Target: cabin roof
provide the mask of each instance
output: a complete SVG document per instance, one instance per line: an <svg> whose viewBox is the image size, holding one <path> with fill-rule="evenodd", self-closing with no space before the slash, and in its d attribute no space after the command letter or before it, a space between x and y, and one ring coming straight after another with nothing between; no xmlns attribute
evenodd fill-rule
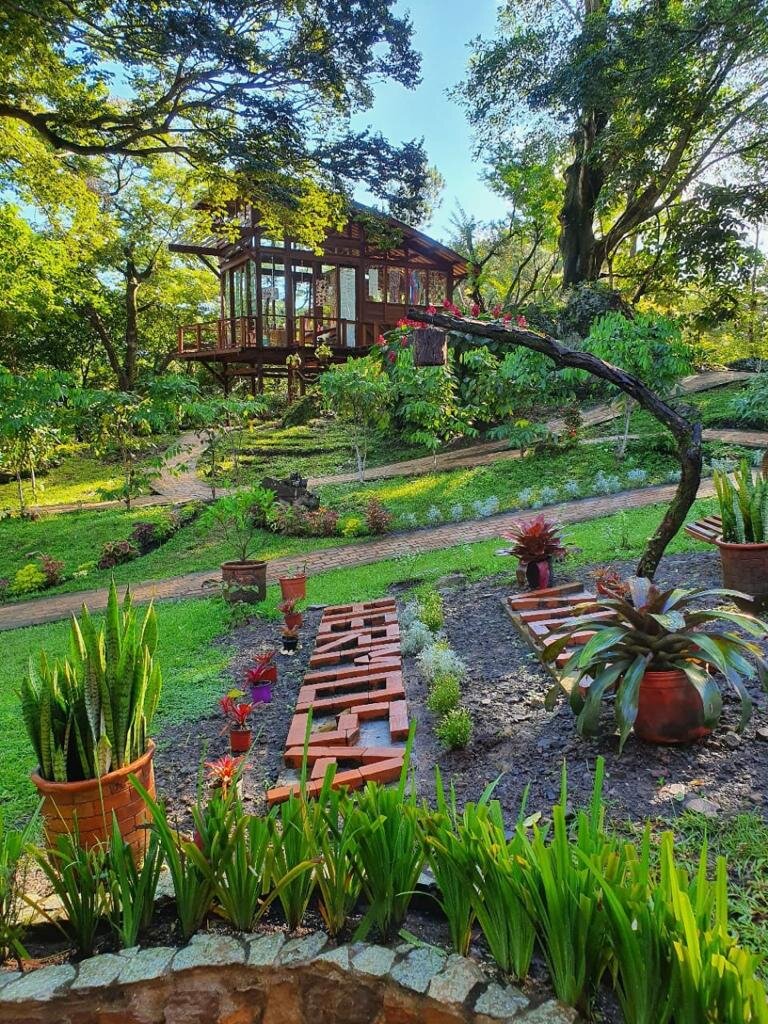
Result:
<svg viewBox="0 0 768 1024"><path fill-rule="evenodd" d="M454 278L464 277L467 272L467 259L454 250L399 219L357 202L352 202L349 221L353 223L357 220L354 213L374 215L381 218L389 225L402 233L405 247L414 249L425 256L430 257L451 265ZM224 259L234 251L238 243L216 235L211 234L197 241L184 241L170 244L169 249L174 252L194 254L203 257L214 257Z"/></svg>

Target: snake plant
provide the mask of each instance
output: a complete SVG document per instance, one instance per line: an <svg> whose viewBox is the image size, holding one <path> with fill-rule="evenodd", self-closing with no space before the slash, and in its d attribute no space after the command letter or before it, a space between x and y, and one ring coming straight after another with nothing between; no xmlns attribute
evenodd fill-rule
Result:
<svg viewBox="0 0 768 1024"><path fill-rule="evenodd" d="M113 580L103 625L98 630L84 604L80 618L73 616L68 657L51 663L43 651L36 666L32 658L19 692L23 719L38 759L40 775L47 780L63 782L97 778L129 764L146 752L149 732L161 692L161 670L153 658L157 645L156 617L151 605L139 626L128 589L121 608Z"/></svg>
<svg viewBox="0 0 768 1024"><path fill-rule="evenodd" d="M759 472L754 479L748 460L744 459L731 478L725 471L717 470L714 474L714 483L720 507L723 540L730 543L768 543L768 476Z"/></svg>

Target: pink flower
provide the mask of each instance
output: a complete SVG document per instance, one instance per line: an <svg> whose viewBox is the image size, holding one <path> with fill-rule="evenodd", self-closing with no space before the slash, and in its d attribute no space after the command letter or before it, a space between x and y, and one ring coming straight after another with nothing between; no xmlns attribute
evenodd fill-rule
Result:
<svg viewBox="0 0 768 1024"><path fill-rule="evenodd" d="M431 304L429 306L428 304L426 311L428 314L432 315L436 314L437 310L435 306Z"/></svg>
<svg viewBox="0 0 768 1024"><path fill-rule="evenodd" d="M455 308L452 304L450 300L447 298L443 300L443 307L451 311Z"/></svg>
<svg viewBox="0 0 768 1024"><path fill-rule="evenodd" d="M475 302L470 308L470 312L473 317L477 317L480 312L480 308L479 304Z"/></svg>
<svg viewBox="0 0 768 1024"><path fill-rule="evenodd" d="M388 359L390 363L394 363L396 360L396 354L394 351L390 351L387 356Z"/></svg>
<svg viewBox="0 0 768 1024"><path fill-rule="evenodd" d="M386 347L387 343L386 338L380 334L377 339L376 344L381 347Z"/></svg>
<svg viewBox="0 0 768 1024"><path fill-rule="evenodd" d="M505 313L503 317L503 322L506 324L510 322L512 318L511 314L509 313Z"/></svg>
<svg viewBox="0 0 768 1024"><path fill-rule="evenodd" d="M403 328L402 327L408 326L409 322L406 318L402 318L397 322L396 326L399 328Z"/></svg>
<svg viewBox="0 0 768 1024"><path fill-rule="evenodd" d="M401 339L401 347L407 347L409 344L409 337L405 334Z"/></svg>
<svg viewBox="0 0 768 1024"><path fill-rule="evenodd" d="M523 328L528 326L528 323L526 317L521 315L517 315L516 322L519 327Z"/></svg>
<svg viewBox="0 0 768 1024"><path fill-rule="evenodd" d="M501 305L497 304L492 308L492 315L497 318L501 315L502 309Z"/></svg>

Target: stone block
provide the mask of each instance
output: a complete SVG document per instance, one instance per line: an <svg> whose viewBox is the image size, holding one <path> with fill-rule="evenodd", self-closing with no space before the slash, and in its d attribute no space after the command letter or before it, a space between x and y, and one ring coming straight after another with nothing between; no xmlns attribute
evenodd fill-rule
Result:
<svg viewBox="0 0 768 1024"><path fill-rule="evenodd" d="M20 1002L27 1001L46 1002L51 1000L64 989L70 986L76 975L75 968L69 964L46 966L38 970L27 972L0 989L0 1002Z"/></svg>
<svg viewBox="0 0 768 1024"><path fill-rule="evenodd" d="M275 932L268 935L253 938L248 944L246 963L251 966L272 966L286 942L286 938L284 932Z"/></svg>
<svg viewBox="0 0 768 1024"><path fill-rule="evenodd" d="M164 975L169 969L177 949L173 947L151 947L142 949L132 957L126 960L118 980L122 984L131 984L155 979Z"/></svg>
<svg viewBox="0 0 768 1024"><path fill-rule="evenodd" d="M506 1020L528 1007L529 1001L520 990L512 986L503 986L492 982L475 1002L474 1011L490 1017Z"/></svg>
<svg viewBox="0 0 768 1024"><path fill-rule="evenodd" d="M318 931L304 937L290 940L286 942L280 953L278 961L281 966L292 966L314 959L321 953L328 943L328 937L325 933Z"/></svg>
<svg viewBox="0 0 768 1024"><path fill-rule="evenodd" d="M78 966L77 977L71 986L72 990L92 989L110 985L115 982L125 966L126 961L123 956L112 954L103 954L82 961Z"/></svg>
<svg viewBox="0 0 768 1024"><path fill-rule="evenodd" d="M177 953L173 960L172 970L181 971L203 966L218 965L243 964L245 960L245 947L241 942L230 936L214 934L196 936L197 941L191 942Z"/></svg>
<svg viewBox="0 0 768 1024"><path fill-rule="evenodd" d="M447 1003L458 1003L463 1004L473 989L486 981L486 977L476 963L467 958L452 953L448 958L442 971L432 979L428 991L429 996L440 1002Z"/></svg>
<svg viewBox="0 0 768 1024"><path fill-rule="evenodd" d="M387 947L376 945L363 945L359 952L352 956L352 969L362 973L380 977L389 973L395 961L395 952Z"/></svg>
<svg viewBox="0 0 768 1024"><path fill-rule="evenodd" d="M407 956L390 971L390 977L401 985L420 993L425 993L434 977L443 969L447 958L445 954L433 947L419 947L413 949Z"/></svg>

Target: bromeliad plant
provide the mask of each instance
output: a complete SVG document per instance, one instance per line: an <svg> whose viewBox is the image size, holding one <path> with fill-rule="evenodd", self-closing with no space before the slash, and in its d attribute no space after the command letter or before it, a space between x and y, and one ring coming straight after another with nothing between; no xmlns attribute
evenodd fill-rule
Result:
<svg viewBox="0 0 768 1024"><path fill-rule="evenodd" d="M20 691L22 715L44 779L59 782L95 779L134 762L147 751L151 727L160 696L162 683L159 664L154 661L158 638L155 614L151 605L140 625L128 589L120 608L113 580L103 625L98 630L84 604L80 619L72 618L69 657L51 664L43 652L38 667L31 661Z"/></svg>
<svg viewBox="0 0 768 1024"><path fill-rule="evenodd" d="M704 598L731 598L735 592L723 589L697 590L674 589L662 591L645 577L628 578L629 599L603 597L591 602L592 611L574 619L568 632L545 650L544 658L551 662L569 645L572 634L592 630L595 635L568 660L564 672L573 677L571 704L578 713L578 730L583 736L597 732L601 698L616 686L615 713L622 748L637 718L641 684L646 672L680 670L702 699L705 727L710 728L719 721L722 705L720 690L710 671L720 672L739 695L742 709L741 728L750 719L752 703L744 682L755 675L752 659L763 684L768 677L768 668L760 646L730 628L712 633L706 628L712 624L728 627L737 626L752 637L761 638L768 634L768 624L754 617L720 608L691 607ZM585 698L578 684L586 677L591 678Z"/></svg>
<svg viewBox="0 0 768 1024"><path fill-rule="evenodd" d="M553 561L562 561L570 551L563 542L560 525L543 515L539 515L531 519L516 523L502 536L514 542L514 546L509 550L509 554L516 556L519 561L518 578L520 583L528 582L532 588L544 588L551 584L551 566Z"/></svg>
<svg viewBox="0 0 768 1024"><path fill-rule="evenodd" d="M713 479L719 503L722 522L722 536L724 541L737 544L756 543L768 543L768 476L758 473L755 479L748 461L744 459L731 478L723 470L716 470Z"/></svg>

